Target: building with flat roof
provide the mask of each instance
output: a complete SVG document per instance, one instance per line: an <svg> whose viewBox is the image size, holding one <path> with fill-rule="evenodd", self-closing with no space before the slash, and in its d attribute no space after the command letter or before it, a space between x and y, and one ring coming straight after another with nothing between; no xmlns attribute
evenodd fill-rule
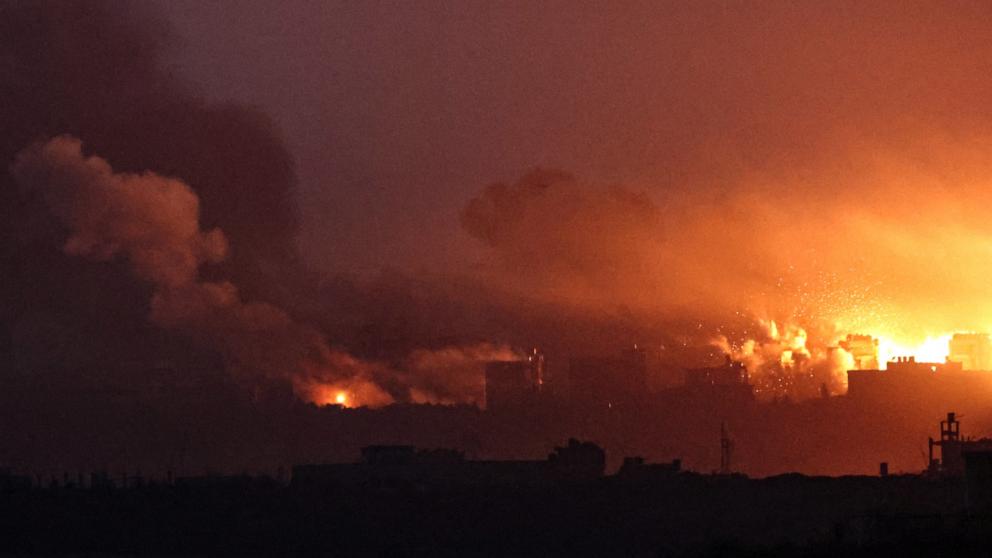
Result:
<svg viewBox="0 0 992 558"><path fill-rule="evenodd" d="M727 354L724 365L718 366L685 369L685 379L682 392L691 397L701 397L711 400L738 401L742 402L753 401L754 397L754 389L750 382L750 377L746 366L741 362L735 361Z"/></svg>
<svg viewBox="0 0 992 558"><path fill-rule="evenodd" d="M955 333L949 342L949 352L947 360L960 363L964 370L992 370L992 341L989 334L981 333Z"/></svg>
<svg viewBox="0 0 992 558"><path fill-rule="evenodd" d="M546 364L544 355L536 347L524 359L512 361L494 361L487 363L485 370L485 405L488 411L497 411L518 408L534 403L545 388Z"/></svg>
<svg viewBox="0 0 992 558"><path fill-rule="evenodd" d="M851 356L854 361L854 369L861 370L879 369L878 351L879 341L870 335L848 334L845 339L841 340L838 345Z"/></svg>
<svg viewBox="0 0 992 558"><path fill-rule="evenodd" d="M606 462L605 451L596 444L570 439L566 445L555 447L545 460L467 460L461 452L448 449L418 450L412 446L370 446L362 449L362 459L356 463L298 465L293 467L292 485L301 488L343 487L391 490L410 486L435 487L466 485L538 485L556 482L592 480L603 476Z"/></svg>
<svg viewBox="0 0 992 558"><path fill-rule="evenodd" d="M593 408L613 408L619 406L629 406L642 398L647 391L647 369L645 352L635 345L631 348L624 351L618 356L572 358L569 367L570 400L575 406Z"/></svg>

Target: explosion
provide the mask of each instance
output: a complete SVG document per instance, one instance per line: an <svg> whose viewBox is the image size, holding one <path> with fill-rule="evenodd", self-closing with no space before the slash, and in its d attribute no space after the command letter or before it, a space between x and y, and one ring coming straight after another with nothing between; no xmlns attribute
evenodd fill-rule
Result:
<svg viewBox="0 0 992 558"><path fill-rule="evenodd" d="M846 371L852 362L846 354L835 346L810 344L806 329L794 324L785 324L781 326L774 320L758 321L762 334L737 343L730 342L726 336L718 336L712 343L731 358L746 365L757 396L762 399L772 399L784 397L803 399L819 395L841 393L846 389Z"/></svg>
<svg viewBox="0 0 992 558"><path fill-rule="evenodd" d="M880 363L888 363L898 357L914 357L917 362L944 362L950 354L949 344L953 334L949 334L934 336L928 336L921 342L914 345L897 341L883 335L879 335L878 353Z"/></svg>
<svg viewBox="0 0 992 558"><path fill-rule="evenodd" d="M11 170L26 190L37 193L70 233L63 246L64 253L100 261L126 259L135 277L153 286L150 320L163 327L185 331L221 352L231 370L246 382L277 380L291 382L298 396L321 405L382 406L397 398L382 386L392 383L402 386L405 400L423 403L478 403L483 399L483 363L494 360L515 360L522 357L507 347L487 343L414 350L401 363L384 363L360 359L330 345L321 332L297 321L277 305L246 300L230 281L201 279L201 267L224 261L230 247L221 229L201 230L199 222L199 198L184 182L147 172L143 174L116 173L103 158L82 156L81 141L64 135L22 151ZM605 193L585 192L574 198L564 185L574 180L568 174L534 172L512 188L492 186L465 210L465 226L500 250L506 244L514 248L505 255L537 267L524 268L542 277L527 288L556 290L561 304L602 305L602 287L621 280L636 289L658 292L657 279L643 263L645 250L662 251L669 264L716 282L696 261L687 261L683 245L677 253L657 233L662 213L646 197L616 189ZM712 342L729 356L747 364L759 398L804 398L845 392L847 369L866 366L865 356L850 347L851 332L869 333L876 341L866 359L882 367L894 357L913 356L919 361L942 362L951 355L951 333L928 334L920 338L868 325L873 314L841 308L843 301L829 285L806 282L794 293L779 279L783 303L800 309L790 320L758 319L758 333L734 340L723 334ZM547 225L546 215L565 205L568 222L591 222L597 226L578 235L562 251L553 248L574 231L563 229L541 241L551 246L532 245L531 239ZM670 283L658 310L673 311L675 294L698 296L698 288L685 281ZM710 312L718 312L722 301L717 295L701 306ZM680 230L699 226L700 220L682 221ZM853 315L857 319L829 321L832 314ZM642 293L629 298L625 291L614 295L633 304ZM591 259L591 248L611 255ZM679 236L680 245L699 241ZM561 258L557 263L546 261L549 253ZM622 275L605 274L604 264ZM538 206L536 211L526 211L527 204ZM637 219L621 219L633 211ZM627 246L624 251L611 250L616 245ZM969 368L980 359L969 357ZM844 323L861 325L856 331Z"/></svg>
<svg viewBox="0 0 992 558"><path fill-rule="evenodd" d="M959 332L927 335L921 339L902 337L873 330L868 333L848 333L834 327L832 335L811 339L804 328L794 323L780 325L774 320L758 320L762 334L733 343L725 336L717 336L711 343L729 357L746 365L757 396L765 400L783 398L803 399L816 396L839 395L847 391L847 370L885 369L889 363L901 358L909 358L921 363L961 362L965 370L989 370L992 366L992 343L988 334Z"/></svg>

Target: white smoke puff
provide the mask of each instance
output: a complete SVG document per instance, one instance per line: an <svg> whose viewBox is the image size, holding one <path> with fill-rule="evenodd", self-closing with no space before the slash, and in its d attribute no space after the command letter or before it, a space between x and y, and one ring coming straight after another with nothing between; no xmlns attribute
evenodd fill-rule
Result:
<svg viewBox="0 0 992 558"><path fill-rule="evenodd" d="M221 261L227 254L227 242L221 230L201 231L199 224L199 198L184 182L147 172L142 174L115 173L104 158L83 156L81 141L70 136L60 136L42 144L37 144L20 153L12 168L13 175L24 188L38 192L52 211L71 231L63 249L67 254L105 261L119 255L126 256L137 276L158 286L177 287L195 281L201 263Z"/></svg>

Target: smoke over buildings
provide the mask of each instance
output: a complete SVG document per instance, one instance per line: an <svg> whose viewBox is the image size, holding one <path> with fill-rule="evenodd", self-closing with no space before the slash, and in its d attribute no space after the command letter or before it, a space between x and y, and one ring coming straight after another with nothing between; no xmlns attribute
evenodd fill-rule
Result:
<svg viewBox="0 0 992 558"><path fill-rule="evenodd" d="M955 331L988 331L989 296L981 278L990 271L987 260L974 257L992 238L985 212L989 199L978 172L984 165L939 163L925 169L910 162L908 156L846 150L842 157L859 170L841 175L824 165L814 175L781 181L743 177L735 188L717 194L708 189L649 192L585 183L562 171L534 171L513 184L489 185L463 208L463 226L484 245L482 273L491 284L498 284L523 298L555 301L562 306L605 315L626 315L642 336L633 340L670 345L681 334L693 345L709 344L750 363L756 382L767 380L765 393L801 397L815 396L824 384L830 393L844 393L843 374L851 359L838 344L847 334L867 333L883 338L883 351L913 354L917 346ZM951 161L971 152L965 145L941 145ZM795 377L816 378L804 389L795 385Z"/></svg>
<svg viewBox="0 0 992 558"><path fill-rule="evenodd" d="M481 362L536 345L546 350L551 369L582 351L612 353L612 346L636 341L674 368L727 352L749 362L756 382L802 370L835 393L846 356L835 344L849 333L873 334L908 346L948 332L990 330L989 262L989 117L981 108L989 93L985 9L935 14L923 7L897 18L882 6L860 6L852 19L817 6L743 8L706 6L651 14L623 13L612 28L591 15L584 34L559 24L554 8L537 7L512 45L487 32L453 31L436 53L481 73L492 71L533 87L477 87L493 77L426 74L426 92L411 86L408 100L369 120L394 138L354 157L390 171L393 182L427 176L424 151L464 164L449 206L431 207L463 225L449 234L478 241L443 265L403 265L365 277L323 276L302 262L327 258L321 246L300 254L295 241L301 231L296 170L281 133L260 109L206 101L168 66L173 33L149 7L125 3L5 2L0 4L0 157L5 169L25 147L69 134L98 159L69 154L71 139L26 151L12 175L0 176L0 256L6 275L0 291L0 343L16 347L18 371L128 359L164 332L184 332L177 344L220 352L238 379L292 378L298 392L332 403L340 391L368 391L368 401L474 402L480 397ZM393 225L395 219L373 219L381 234L446 253L432 230L414 238ZM526 136L517 156L498 159L489 144L514 131ZM488 180L539 162L545 167L487 187ZM370 72L370 88L385 70L357 56L347 62ZM405 186L369 178L370 192ZM423 118L440 106L460 119ZM474 166L465 152L500 162ZM604 31L617 48L587 38ZM362 387L337 385L357 377ZM493 51L494 65L479 61Z"/></svg>
<svg viewBox="0 0 992 558"><path fill-rule="evenodd" d="M272 122L255 108L206 102L176 76L163 59L174 36L152 7L115 3L55 2L0 2L0 125L5 131L0 147L5 172L0 179L0 251L5 277L0 293L0 335L11 347L16 374L34 376L89 367L114 368L118 362L178 359L200 352L207 363L216 352L239 382L290 381L301 398L333 403L339 391L350 393L348 403L380 405L395 400L473 402L479 394L482 370L473 360L510 349L489 348L480 327L458 328L460 307L445 301L444 288L431 288L427 300L414 300L403 293L414 283L402 277L362 286L345 277L322 279L302 263L294 241L298 228L295 175L290 156ZM437 332L434 323L441 321L459 329ZM332 349L327 339L350 345Z"/></svg>

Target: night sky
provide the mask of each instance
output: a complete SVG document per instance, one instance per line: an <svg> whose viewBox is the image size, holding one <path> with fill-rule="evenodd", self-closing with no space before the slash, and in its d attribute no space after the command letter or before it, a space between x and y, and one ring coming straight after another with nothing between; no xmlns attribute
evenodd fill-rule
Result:
<svg viewBox="0 0 992 558"><path fill-rule="evenodd" d="M536 345L547 352L551 377L563 378L571 357L614 354L635 342L649 352L652 390L680 383L683 367L722 362L724 353L746 363L766 399L844 395L852 359L838 344L848 333L876 336L882 360L902 354L943 361L951 333L992 331L992 219L992 110L992 8L983 3L847 2L747 3L401 2L0 2L0 250L5 280L0 291L0 353L11 376L27 383L129 385L149 366L224 370L231 382L257 391L281 384L303 401L379 407L395 402L481 404L483 363L521 358ZM770 381L783 375L813 379L802 389Z"/></svg>
<svg viewBox="0 0 992 558"><path fill-rule="evenodd" d="M760 177L789 189L811 189L824 180L837 190L857 188L856 180L835 180L827 172L850 176L858 163L848 151L873 149L914 161L954 140L980 149L988 127L988 8L980 3L960 3L951 9L924 3L795 3L788 5L630 2L606 5L542 2L408 4L404 3L264 2L162 2L163 16L174 26L167 60L207 98L252 103L269 113L286 140L300 175L301 246L310 260L323 269L373 271L387 264L409 269L464 268L479 251L460 231L457 214L467 199L491 181L512 181L534 166L561 168L600 184L621 183L658 197L675 188L726 190ZM950 162L923 160L914 167L942 167Z"/></svg>

